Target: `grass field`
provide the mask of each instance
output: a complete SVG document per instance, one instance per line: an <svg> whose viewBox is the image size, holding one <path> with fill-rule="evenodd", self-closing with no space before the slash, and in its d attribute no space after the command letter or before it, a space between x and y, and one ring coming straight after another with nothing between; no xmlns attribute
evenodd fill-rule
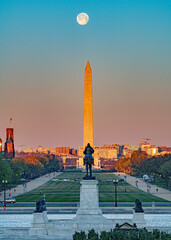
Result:
<svg viewBox="0 0 171 240"><path fill-rule="evenodd" d="M50 181L43 185L26 194L27 195L21 195L16 197L17 202L34 202L43 199L44 193L46 194L46 202L79 202L80 194L80 183L79 179L81 180L86 173L74 172L69 172L63 173L57 177L58 181ZM118 197L117 198L118 202L134 202L137 197L140 201L145 202L168 202L162 199L146 193L132 186L125 182L119 182L117 188ZM114 202L115 198L114 197L114 185L112 180L119 178L112 173L94 173L94 175L99 182L99 192L100 202ZM63 179L71 179L68 181L63 181Z"/></svg>

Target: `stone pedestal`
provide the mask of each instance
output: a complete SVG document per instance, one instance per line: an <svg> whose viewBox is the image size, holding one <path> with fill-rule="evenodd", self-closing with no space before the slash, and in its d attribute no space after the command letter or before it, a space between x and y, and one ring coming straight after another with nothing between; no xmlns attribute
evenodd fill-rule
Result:
<svg viewBox="0 0 171 240"><path fill-rule="evenodd" d="M31 225L31 228L29 232L30 235L45 235L47 234L46 223L48 223L47 215L47 211L42 211L44 212L37 212L33 213L33 221Z"/></svg>
<svg viewBox="0 0 171 240"><path fill-rule="evenodd" d="M112 219L108 219L103 216L100 208L99 207L99 202L98 181L96 180L81 180L80 199L80 206L75 217L72 219L47 220L47 212L45 211L41 213L33 213L33 220L29 234L33 236L34 235L41 236L40 239L46 239L43 237L48 236L49 240L51 236L55 236L57 240L72 240L72 235L77 231L85 231L86 233L93 228L97 232L100 234L100 232L105 230L108 231L115 228L116 224L121 225L125 223L130 223L132 226L135 222L138 228L142 228L146 227L146 225L144 217L144 213L139 213L133 212L133 218L131 219L124 218Z"/></svg>
<svg viewBox="0 0 171 240"><path fill-rule="evenodd" d="M77 211L77 216L84 215L102 215L102 212L100 208L99 207L99 199L98 186L98 181L96 180L83 180L79 183L81 183L80 196L80 206L78 210Z"/></svg>
<svg viewBox="0 0 171 240"><path fill-rule="evenodd" d="M133 211L133 215L132 222L135 223L136 223L137 227L138 228L142 228L146 227L146 221L145 223L144 213L140 213Z"/></svg>

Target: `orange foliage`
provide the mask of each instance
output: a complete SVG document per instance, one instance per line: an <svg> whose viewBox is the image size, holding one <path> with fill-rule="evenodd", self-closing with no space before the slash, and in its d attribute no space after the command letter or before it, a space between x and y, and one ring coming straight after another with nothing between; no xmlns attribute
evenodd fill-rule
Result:
<svg viewBox="0 0 171 240"><path fill-rule="evenodd" d="M43 166L43 165L40 161L41 159L42 158L34 155L29 155L27 156L26 156L23 158L26 164L29 165L38 165Z"/></svg>
<svg viewBox="0 0 171 240"><path fill-rule="evenodd" d="M115 169L118 171L126 173L132 173L131 166L131 162L130 158L122 158L118 160L115 164Z"/></svg>

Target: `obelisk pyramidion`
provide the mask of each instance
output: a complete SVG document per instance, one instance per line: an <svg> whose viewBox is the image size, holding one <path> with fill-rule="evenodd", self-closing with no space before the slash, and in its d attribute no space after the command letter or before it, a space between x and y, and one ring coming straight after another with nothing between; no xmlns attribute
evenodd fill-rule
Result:
<svg viewBox="0 0 171 240"><path fill-rule="evenodd" d="M91 67L89 61L87 61L87 64L85 69L84 78L84 124L83 141L83 145L84 149L85 147L89 142L92 147L93 147L93 109L92 92L92 72Z"/></svg>

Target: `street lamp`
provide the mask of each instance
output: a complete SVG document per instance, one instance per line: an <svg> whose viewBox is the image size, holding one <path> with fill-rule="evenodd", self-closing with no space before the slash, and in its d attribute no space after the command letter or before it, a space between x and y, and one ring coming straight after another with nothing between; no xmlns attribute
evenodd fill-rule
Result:
<svg viewBox="0 0 171 240"><path fill-rule="evenodd" d="M114 180L113 181L113 182L115 186L115 207L117 207L117 188L118 180L116 179Z"/></svg>
<svg viewBox="0 0 171 240"><path fill-rule="evenodd" d="M2 180L2 181L4 188L4 211L6 208L6 185L8 181L6 180Z"/></svg>

